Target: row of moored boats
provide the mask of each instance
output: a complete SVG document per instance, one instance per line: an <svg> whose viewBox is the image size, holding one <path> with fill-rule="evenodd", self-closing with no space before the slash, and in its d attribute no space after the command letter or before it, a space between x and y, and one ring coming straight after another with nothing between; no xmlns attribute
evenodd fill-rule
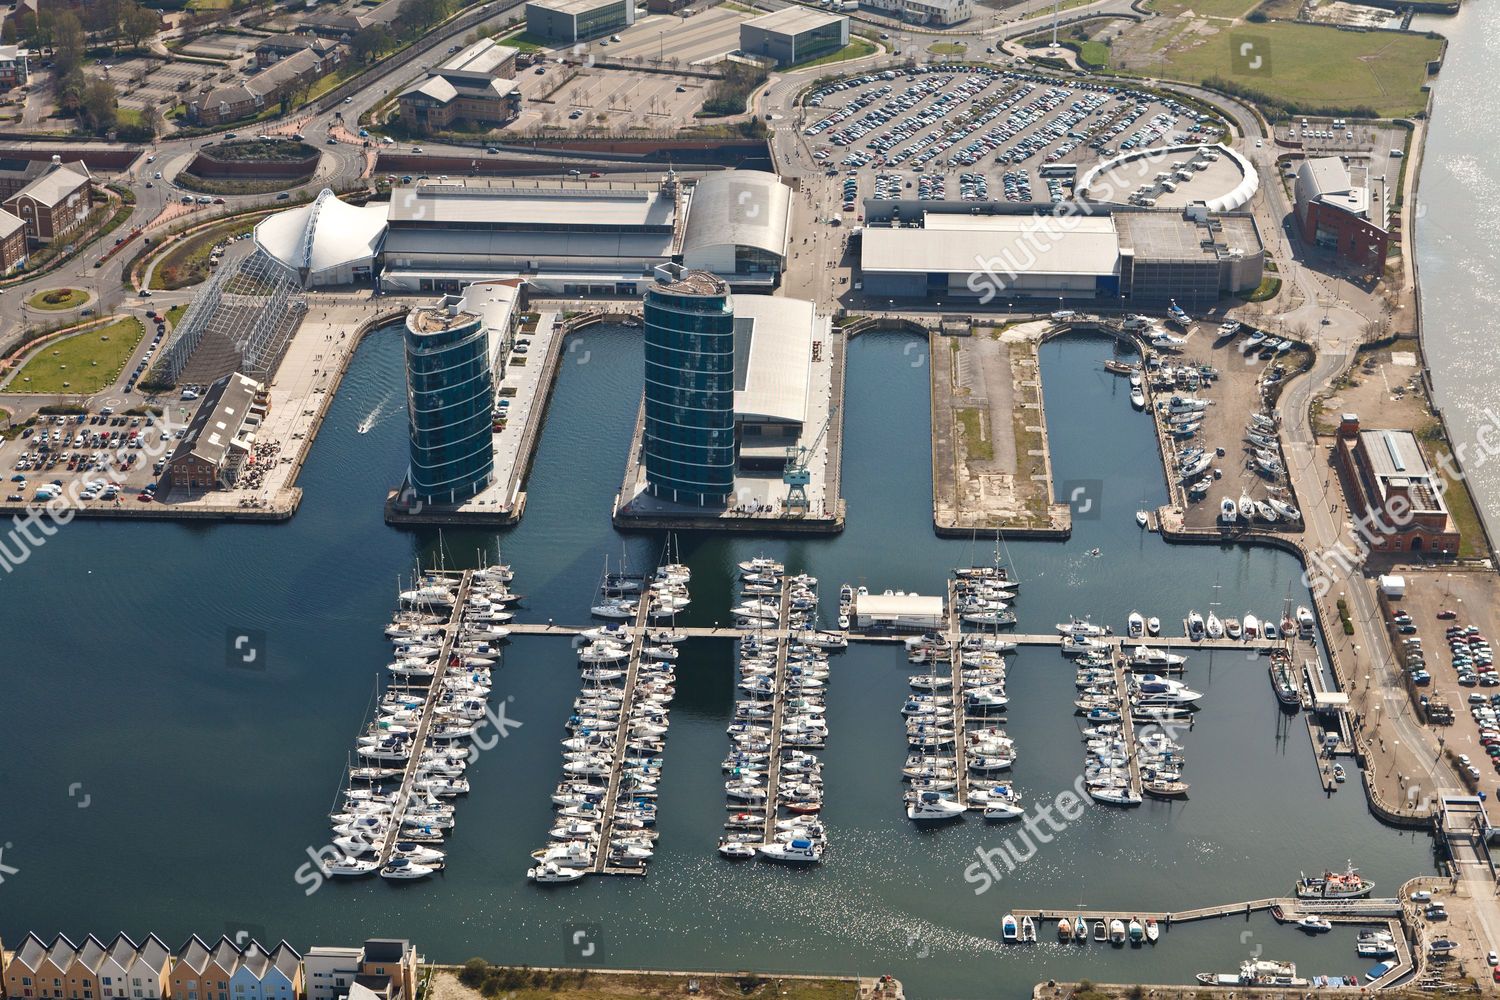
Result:
<svg viewBox="0 0 1500 1000"><path fill-rule="evenodd" d="M644 620L667 618L688 604L690 572L684 564L666 563L648 579L607 576L601 588L601 607L629 601L634 621L629 627L614 621L583 631L577 653L581 684L562 737L563 777L551 796L556 815L547 846L534 852L527 878L542 884L573 882L592 871L642 871L654 855L657 793L671 702L675 694L675 662L686 636L667 627L653 627Z"/></svg>
<svg viewBox="0 0 1500 1000"><path fill-rule="evenodd" d="M722 857L804 865L820 863L828 845L821 817L823 802L822 751L828 737L825 694L829 678L829 652L848 646L843 635L814 629L818 603L817 579L804 574L787 576L784 564L763 556L738 564L741 604L735 609L736 625L746 633L738 641L738 674L734 718L726 730L732 746L723 763L728 814L718 850Z"/></svg>
<svg viewBox="0 0 1500 1000"><path fill-rule="evenodd" d="M341 805L331 814L335 846L343 854L324 866L330 876L355 877L376 874L392 880L424 879L445 867L444 840L454 826L453 799L470 791L466 771L473 757L469 743L487 718L492 672L508 634L509 607L521 599L509 590L512 571L498 564L472 571L466 590L453 573L428 573L400 595L401 609L384 631L393 646L394 658L387 668L389 679L373 718L357 741Z"/></svg>

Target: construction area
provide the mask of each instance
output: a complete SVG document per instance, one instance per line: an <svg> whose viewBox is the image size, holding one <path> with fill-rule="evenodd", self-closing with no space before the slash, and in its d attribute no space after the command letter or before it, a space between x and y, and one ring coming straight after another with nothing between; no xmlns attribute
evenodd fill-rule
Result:
<svg viewBox="0 0 1500 1000"><path fill-rule="evenodd" d="M967 536L977 530L1002 530L1014 537L1066 537L1072 528L1069 506L1055 502L1037 349L1051 322L1034 322L1008 326L974 328L970 336L935 335L930 346L933 426L933 513L936 532Z"/></svg>

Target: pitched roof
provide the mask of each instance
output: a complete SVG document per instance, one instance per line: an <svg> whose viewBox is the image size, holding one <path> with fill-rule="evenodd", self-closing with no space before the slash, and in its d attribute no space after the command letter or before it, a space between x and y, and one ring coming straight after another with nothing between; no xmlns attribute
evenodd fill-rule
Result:
<svg viewBox="0 0 1500 1000"><path fill-rule="evenodd" d="M208 946L198 935L193 934L178 951L177 958L179 966L184 966L196 973L201 973L207 965L210 957L210 950Z"/></svg>
<svg viewBox="0 0 1500 1000"><path fill-rule="evenodd" d="M91 933L87 937L78 950L75 956L75 962L82 965L92 972L96 972L107 953L107 946Z"/></svg>
<svg viewBox="0 0 1500 1000"><path fill-rule="evenodd" d="M34 933L28 933L12 956L12 963L19 963L28 969L33 970L37 969L46 955L48 950L47 945Z"/></svg>
<svg viewBox="0 0 1500 1000"><path fill-rule="evenodd" d="M140 946L138 953L138 959L154 969L159 969L170 955L170 950L165 944L155 933L150 933Z"/></svg>
<svg viewBox="0 0 1500 1000"><path fill-rule="evenodd" d="M139 947L126 933L120 932L108 947L107 954L109 959L121 968L127 970L134 964L139 952Z"/></svg>
<svg viewBox="0 0 1500 1000"><path fill-rule="evenodd" d="M283 939L271 953L270 958L271 964L290 982L294 983L302 956Z"/></svg>
<svg viewBox="0 0 1500 1000"><path fill-rule="evenodd" d="M10 200L17 200L26 196L49 207L58 205L80 188L88 185L91 176L82 162L50 164L48 169L15 194Z"/></svg>
<svg viewBox="0 0 1500 1000"><path fill-rule="evenodd" d="M48 949L48 957L57 968L65 970L71 965L78 952L78 948L64 934L58 934Z"/></svg>
<svg viewBox="0 0 1500 1000"><path fill-rule="evenodd" d="M223 970L232 974L237 968L242 956L242 950L225 934L214 947L211 956L213 963ZM227 375L221 382L233 377Z"/></svg>

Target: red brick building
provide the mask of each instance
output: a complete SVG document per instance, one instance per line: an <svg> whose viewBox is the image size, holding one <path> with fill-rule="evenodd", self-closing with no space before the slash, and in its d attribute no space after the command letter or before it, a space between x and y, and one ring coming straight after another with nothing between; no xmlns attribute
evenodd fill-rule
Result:
<svg viewBox="0 0 1500 1000"><path fill-rule="evenodd" d="M1405 552L1457 556L1461 535L1443 500L1443 479L1430 465L1414 433L1406 430L1362 430L1357 415L1347 413L1342 416L1333 454L1349 501L1351 515L1370 526L1366 540L1376 552Z"/></svg>
<svg viewBox="0 0 1500 1000"><path fill-rule="evenodd" d="M1367 168L1359 168L1358 177L1340 157L1321 157L1305 160L1298 172L1295 187L1295 212L1303 240L1333 251L1377 276L1383 273L1391 235L1384 227L1385 213L1382 184L1371 186Z"/></svg>
<svg viewBox="0 0 1500 1000"><path fill-rule="evenodd" d="M3 209L23 220L28 238L34 244L44 244L65 236L85 222L91 209L92 179L84 163L63 164L55 157L41 174L3 202Z"/></svg>
<svg viewBox="0 0 1500 1000"><path fill-rule="evenodd" d="M0 274L10 274L28 258L28 241L24 220L0 208Z"/></svg>

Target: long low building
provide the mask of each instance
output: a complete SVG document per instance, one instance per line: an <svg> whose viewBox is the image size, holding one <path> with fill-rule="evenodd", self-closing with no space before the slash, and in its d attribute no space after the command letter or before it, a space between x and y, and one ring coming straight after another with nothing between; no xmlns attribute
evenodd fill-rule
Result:
<svg viewBox="0 0 1500 1000"><path fill-rule="evenodd" d="M1209 307L1224 295L1256 288L1262 277L1265 250L1250 215L1211 215L1194 205L1182 213L1117 209L1085 215L1010 215L991 205L991 214L973 214L984 207L967 202L952 211L935 211L919 202L883 203L866 201L866 217L892 222L863 229L860 237L863 292L873 298L971 301L1002 304L1027 299L1069 300L1107 304L1164 304L1173 297L1190 310Z"/></svg>
<svg viewBox="0 0 1500 1000"><path fill-rule="evenodd" d="M772 60L779 66L788 66L842 49L849 41L849 18L796 5L792 5L740 23L740 48L746 55L763 56Z"/></svg>
<svg viewBox="0 0 1500 1000"><path fill-rule="evenodd" d="M897 631L925 631L943 627L947 619L942 596L925 596L912 593L894 593L889 591L879 594L862 591L856 594L853 605L854 625L862 629L887 629Z"/></svg>

